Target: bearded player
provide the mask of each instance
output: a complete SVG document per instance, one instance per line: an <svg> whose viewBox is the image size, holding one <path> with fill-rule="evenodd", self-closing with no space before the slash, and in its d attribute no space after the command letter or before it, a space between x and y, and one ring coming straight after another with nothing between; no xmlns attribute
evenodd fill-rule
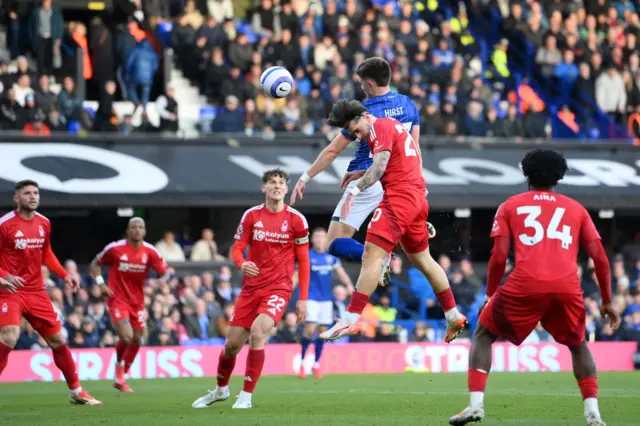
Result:
<svg viewBox="0 0 640 426"><path fill-rule="evenodd" d="M361 261L365 246L352 238L355 233L378 206L383 197L383 189L380 182L376 182L362 191L354 201L347 217L341 217L341 210L349 195L348 191L354 188L364 173L372 165L372 155L367 141L361 139L357 146L355 157L349 164L347 172L341 185L347 189L335 210L328 230L326 248L329 254L345 260ZM362 89L367 97L363 104L374 117L391 117L396 118L417 141L420 133L419 111L411 99L404 95L391 92L389 85L391 77L391 67L387 61L379 57L375 57L364 60L355 71L360 80ZM290 202L293 206L298 198L302 199L308 182L332 164L340 153L352 142L358 140L357 136L350 133L344 128L324 150L323 150L310 168L302 175L292 191ZM382 266L380 284L385 285L388 280L388 272L391 256L388 256ZM415 148L421 162L420 148L417 144ZM430 265L430 271L439 265ZM431 279L437 272L430 272Z"/></svg>
<svg viewBox="0 0 640 426"><path fill-rule="evenodd" d="M369 224L360 274L345 317L340 320L330 329L319 336L326 340L333 340L360 332L360 327L356 324L378 283L380 269L396 245L400 243L412 264L426 276L433 287L444 310L447 324L446 343L453 341L466 324L466 317L457 310L454 297L444 272L430 255L428 244L429 233L427 227L428 203L425 197L426 187L422 174L422 164L420 154L412 137L400 122L392 118L378 118L368 113L367 109L357 101L345 101L334 103L328 122L332 126L341 127L362 141L367 141L373 156L373 162L356 185L350 188L341 209L341 217L346 218L360 193L380 182L384 190L384 195Z"/></svg>
<svg viewBox="0 0 640 426"><path fill-rule="evenodd" d="M615 330L619 325L619 317L611 307L611 277L609 263L598 232L587 211L575 200L554 192L554 188L567 172L567 162L561 154L550 150L536 150L527 154L522 161L522 170L528 181L529 191L510 198L498 208L491 234L494 246L488 267L487 288L487 299L482 307L478 326L473 336L469 359L468 387L470 394L470 405L459 414L448 419L451 425L463 425L484 419L484 393L492 359L492 343L501 337L519 346L540 322L556 341L567 346L572 354L573 369L584 403L584 414L588 426L605 426L599 412L597 396L598 390L595 362L585 341L586 314L577 267L578 246L583 245L593 260L602 298L601 313L603 319L608 319ZM504 274L506 261L512 242L515 246L515 267L504 284L498 288Z"/></svg>
<svg viewBox="0 0 640 426"><path fill-rule="evenodd" d="M56 275L64 279L65 284L69 284L76 291L79 283L64 269L51 249L51 225L48 219L36 211L39 205L40 197L38 183L30 180L23 180L16 184L13 198L17 205L17 209L0 218L0 375L7 365L9 354L14 347L20 335L20 321L23 316L52 349L54 363L63 373L69 389L69 400L72 404L93 405L103 405L81 388L76 366L69 348L61 331L62 324L53 304L48 296L41 271L43 264Z"/></svg>
<svg viewBox="0 0 640 426"><path fill-rule="evenodd" d="M144 241L146 234L145 222L142 218L134 217L129 220L126 232L127 238L108 244L93 260L90 267L90 275L100 287L103 294L107 296L107 307L113 324L119 339L116 345L116 362L114 387L123 392L134 392L127 383L125 377L134 361L141 346L145 328L146 314L143 291L145 280L151 268L161 275L160 281L166 282L171 276L172 272L154 246ZM110 264L108 280L108 285L104 280L101 269L102 264Z"/></svg>
<svg viewBox="0 0 640 426"><path fill-rule="evenodd" d="M249 344L243 389L234 405L233 409L247 409L252 407L252 394L260 377L265 359L265 345L273 329L282 318L292 293L295 261L298 260L298 274L300 294L296 307L298 323L302 323L307 315L306 301L308 297L310 274L308 225L304 216L284 203L289 175L280 169L265 171L262 180L262 191L266 197L265 203L248 209L243 215L235 236L236 241L232 249L232 260L244 275L243 286L232 316L224 348L220 353L217 374L217 388L193 403L193 408L207 408L217 402L226 400L230 397L229 382L236 360L236 356L248 339ZM243 253L248 244L250 248L246 259Z"/></svg>

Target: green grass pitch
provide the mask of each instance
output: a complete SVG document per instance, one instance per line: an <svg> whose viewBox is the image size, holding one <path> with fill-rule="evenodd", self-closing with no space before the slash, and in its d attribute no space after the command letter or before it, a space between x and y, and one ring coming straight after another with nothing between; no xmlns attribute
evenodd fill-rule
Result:
<svg viewBox="0 0 640 426"><path fill-rule="evenodd" d="M215 387L215 378L135 380L129 382L136 392L124 395L112 388L110 382L84 382L85 387L96 397L104 402L104 407L71 406L66 399L66 386L62 383L21 383L0 385L0 425L66 426L75 425L121 425L144 426L176 425L301 426L317 425L330 426L447 425L447 418L467 406L466 374L422 374L408 373L391 375L344 375L326 376L320 380L281 376L262 377L253 398L253 408L249 410L231 410L233 400L241 388L241 377L234 377L231 383L232 398L207 409L191 409L193 400ZM583 406L575 380L571 373L498 373L490 375L485 403L486 417L481 426L501 425L535 426L584 425ZM600 409L605 421L614 426L640 425L640 372L599 373Z"/></svg>

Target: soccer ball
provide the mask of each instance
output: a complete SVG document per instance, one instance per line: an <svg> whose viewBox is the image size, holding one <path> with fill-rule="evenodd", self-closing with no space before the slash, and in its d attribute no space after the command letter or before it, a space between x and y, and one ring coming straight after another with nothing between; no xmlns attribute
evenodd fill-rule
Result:
<svg viewBox="0 0 640 426"><path fill-rule="evenodd" d="M265 70L261 76L260 80L263 92L269 96L277 99L286 97L293 89L293 77L287 69L279 66L274 66Z"/></svg>

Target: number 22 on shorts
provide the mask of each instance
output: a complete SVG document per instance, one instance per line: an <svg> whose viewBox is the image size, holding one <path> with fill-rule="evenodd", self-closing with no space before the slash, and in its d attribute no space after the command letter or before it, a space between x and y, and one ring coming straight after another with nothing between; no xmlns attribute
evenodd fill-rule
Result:
<svg viewBox="0 0 640 426"><path fill-rule="evenodd" d="M284 298L280 297L276 295L271 295L268 300L267 303L268 309L271 314L275 316L277 310L277 312L281 312L286 302L285 302Z"/></svg>
<svg viewBox="0 0 640 426"><path fill-rule="evenodd" d="M537 219L542 212L541 206L522 206L517 208L517 215L527 214L524 221L525 227L534 229L534 235L530 236L526 234L521 234L517 237L525 246L532 246L542 241L545 236L545 231L541 223ZM571 234L571 227L563 224L561 233L558 229L563 216L565 212L565 208L557 207L546 230L546 237L549 239L557 239L562 242L561 247L568 250L573 241Z"/></svg>

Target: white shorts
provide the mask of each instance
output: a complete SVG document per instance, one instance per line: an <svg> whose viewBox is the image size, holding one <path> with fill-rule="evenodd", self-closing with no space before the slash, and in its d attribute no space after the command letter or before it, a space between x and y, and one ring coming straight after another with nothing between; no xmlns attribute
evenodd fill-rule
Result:
<svg viewBox="0 0 640 426"><path fill-rule="evenodd" d="M360 180L356 180L349 183L347 188L336 208L332 217L332 221L338 221L358 230L367 218L379 205L382 200L384 191L379 181L356 196L351 207L349 214L345 220L340 218L342 206L348 195L348 190L357 185Z"/></svg>
<svg viewBox="0 0 640 426"><path fill-rule="evenodd" d="M319 325L329 325L333 324L334 320L333 310L333 301L321 301L307 300L307 316L305 321L311 323L315 323Z"/></svg>

